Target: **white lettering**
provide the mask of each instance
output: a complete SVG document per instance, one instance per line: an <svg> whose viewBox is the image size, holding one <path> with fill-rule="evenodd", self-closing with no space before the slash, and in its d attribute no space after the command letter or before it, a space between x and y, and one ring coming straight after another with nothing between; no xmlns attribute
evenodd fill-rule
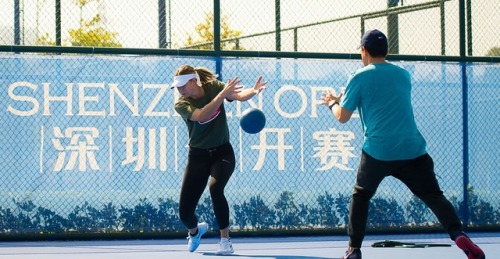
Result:
<svg viewBox="0 0 500 259"><path fill-rule="evenodd" d="M43 95L38 100L36 92L38 89L37 85L29 82L17 82L10 85L8 89L8 95L12 101L7 107L7 111L18 116L33 116L40 112L40 106L43 102L42 116L76 116L91 116L102 117L107 116L117 116L117 112L130 111L130 116L159 117L178 117L173 104L179 96L178 90L169 91L168 84L149 84L143 83L141 89L139 84L131 84L131 86L123 87L116 83L65 83L65 87L55 87L49 83L43 83ZM270 108L274 108L278 115L288 119L303 116L309 105L311 110L309 117L318 118L318 106L321 106L321 93L331 88L324 86L319 86L304 88L293 85L284 85L276 90L273 97L273 104ZM226 113L227 118L239 117L246 108L254 108L263 109L265 98L272 98L264 93L257 96L245 102L228 102ZM74 86L78 87L78 92L74 96L73 91ZM74 107L73 103L78 101L78 105ZM102 98L105 94L110 94L106 98ZM165 100L166 95L170 100ZM356 112L352 117L357 117ZM106 100L110 103L102 103ZM263 111L272 113L273 111Z"/></svg>
<svg viewBox="0 0 500 259"><path fill-rule="evenodd" d="M315 170L323 171L332 169L334 167L344 170L354 170L347 166L350 158L356 157L353 153L354 148L350 142L356 137L352 131L339 131L334 128L330 128L329 131L318 131L313 133L313 138L317 141L318 145L313 148L316 153L312 156L320 158L320 160L322 167Z"/></svg>
<svg viewBox="0 0 500 259"><path fill-rule="evenodd" d="M276 150L278 159L277 158L278 166L278 170L283 171L285 168L285 150L292 150L294 146L290 145L285 145L285 134L291 131L287 128L264 128L259 134L260 138L259 141L259 145L252 145L251 149L259 150L258 160L254 166L253 170L260 170L264 164L266 157L267 150ZM275 145L270 145L267 141L267 133L272 134L276 134L277 142Z"/></svg>
<svg viewBox="0 0 500 259"><path fill-rule="evenodd" d="M118 87L118 84L109 84L110 98L110 110L109 115L112 116L116 116L115 109L115 95L118 95L123 102L132 112L132 116L139 116L138 94L138 87L137 83L132 85L133 95L133 103L128 100Z"/></svg>
<svg viewBox="0 0 500 259"><path fill-rule="evenodd" d="M160 101L161 99L165 94L168 88L168 85L162 84L143 84L143 89L158 89L158 93L155 96L146 110L144 114L144 116L158 116L158 117L162 116L169 117L170 115L168 111L164 112L155 112L154 110Z"/></svg>
<svg viewBox="0 0 500 259"><path fill-rule="evenodd" d="M313 118L317 118L318 116L317 111L317 107L322 105L322 100L321 95L324 91L328 91L332 89L328 87L311 87L311 93L312 91L311 98L311 104L312 102L311 109L311 117Z"/></svg>
<svg viewBox="0 0 500 259"><path fill-rule="evenodd" d="M87 170L87 163L89 163L91 169L95 171L100 169L94 152L98 152L99 148L95 143L95 138L99 138L99 130L93 127L73 127L67 128L63 134L61 129L55 126L54 131L55 138L51 139L54 147L58 152L58 157L53 171L59 172L63 169L66 158L69 152L69 158L64 170L68 171L74 169L76 164L78 164L78 169L81 173ZM70 139L69 144L65 146L61 140L64 139Z"/></svg>
<svg viewBox="0 0 500 259"><path fill-rule="evenodd" d="M90 95L86 95L85 90L88 88L99 88L103 89L105 84L101 83L80 83L78 84L79 94L79 111L78 115L85 116L98 116L102 117L105 116L105 112L101 110L102 111L88 111L86 108L85 104L89 102L94 102L98 103L99 101L99 96L97 95L92 96Z"/></svg>
<svg viewBox="0 0 500 259"><path fill-rule="evenodd" d="M73 84L71 83L67 83L66 86L66 91L67 95L65 96L50 96L50 83L45 83L43 84L44 94L44 108L43 115L47 115L45 116L51 115L50 110L50 102L53 101L57 101L66 102L66 115L69 116L73 115L72 108L73 103L72 102L72 97L73 93L72 90Z"/></svg>
<svg viewBox="0 0 500 259"><path fill-rule="evenodd" d="M29 96L17 95L16 96L15 92L18 87L26 87L33 90L34 91L36 91L37 87L37 85L32 84L28 82L18 82L11 84L8 89L8 94L11 99L15 101L25 102L32 103L32 109L23 111L24 110L19 110L10 105L7 108L8 111L15 115L20 116L30 116L34 115L38 112L39 108L39 102L34 98Z"/></svg>
<svg viewBox="0 0 500 259"><path fill-rule="evenodd" d="M160 171L166 171L167 167L166 156L167 151L166 147L167 143L167 132L166 128L162 127L159 130L160 147L159 148L160 154L157 154L157 128L149 128L147 137L148 139L147 146L148 154L146 154L146 139L145 128L141 127L137 128L137 137L134 137L133 128L127 127L125 136L121 141L125 143L126 149L125 158L122 162L122 165L127 165L135 162L135 166L132 170L136 172L142 170L146 160L148 161L148 169L157 169L157 157L159 157L160 167ZM136 154L134 154L134 150L138 150Z"/></svg>
<svg viewBox="0 0 500 259"><path fill-rule="evenodd" d="M307 99L306 95L302 89L296 86L290 85L284 85L276 92L274 100L274 105L276 110L279 114L285 118L295 118L300 116L303 114L307 107ZM281 96L287 92L287 91L291 91L295 92L299 95L300 99L288 97L287 100L293 100L297 102L300 102L300 106L299 110L293 113L288 113L284 111L281 107L280 100ZM286 106L290 107L290 105ZM296 105L295 103L294 106Z"/></svg>

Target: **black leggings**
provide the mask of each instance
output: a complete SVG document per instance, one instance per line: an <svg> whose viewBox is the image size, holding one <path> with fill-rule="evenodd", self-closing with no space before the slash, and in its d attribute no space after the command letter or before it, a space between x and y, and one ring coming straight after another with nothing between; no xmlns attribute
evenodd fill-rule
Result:
<svg viewBox="0 0 500 259"><path fill-rule="evenodd" d="M364 238L369 205L369 201L373 196L382 180L388 176L392 176L398 179L402 182L419 198L430 208L452 239L462 230L462 224L453 206L445 197L440 188L434 172L434 164L432 158L427 154L421 156L410 160L388 161L380 161L370 156L363 151L358 172L350 207L349 223L348 232L350 239L350 247L360 247Z"/></svg>
<svg viewBox="0 0 500 259"><path fill-rule="evenodd" d="M229 208L228 203L224 194L224 189L235 168L235 158L234 151L230 142L216 148L210 149L202 149L190 147L189 150L188 161L185 170L181 189L179 207L179 216L181 221L188 229L192 229L196 227L198 223L198 219L195 213L196 207L203 193L210 177L209 188L215 215L220 230L229 227Z"/></svg>

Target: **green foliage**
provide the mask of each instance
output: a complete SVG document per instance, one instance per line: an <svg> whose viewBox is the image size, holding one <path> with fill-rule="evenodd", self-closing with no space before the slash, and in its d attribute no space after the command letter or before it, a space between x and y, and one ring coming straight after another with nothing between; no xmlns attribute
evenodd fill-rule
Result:
<svg viewBox="0 0 500 259"><path fill-rule="evenodd" d="M469 185L468 188L468 210L469 220L468 224L475 226L484 225L494 225L499 224L500 220L500 210L495 210L491 204L485 201L480 199L476 194L473 186ZM465 201L460 201L458 208L459 214L463 215L466 207Z"/></svg>
<svg viewBox="0 0 500 259"><path fill-rule="evenodd" d="M92 2L99 2L102 0L73 0L74 3L81 8L82 8L86 5Z"/></svg>
<svg viewBox="0 0 500 259"><path fill-rule="evenodd" d="M298 228L300 225L299 217L295 216L299 214L299 207L295 204L294 200L293 193L289 191L284 191L280 196L277 202L274 206L276 211L276 224L277 228L289 230Z"/></svg>
<svg viewBox="0 0 500 259"><path fill-rule="evenodd" d="M94 3L98 3L102 0L74 0L75 4L79 7L80 11L79 28L69 29L69 38L65 40L65 43L71 46L83 46L106 47L113 47L118 48L123 46L117 39L118 33L107 30L103 23L100 12L88 20L83 19L83 9L89 4ZM37 45L45 45L52 46L56 45L55 41L46 33L37 38Z"/></svg>
<svg viewBox="0 0 500 259"><path fill-rule="evenodd" d="M11 209L9 208L4 209L0 206L0 233L4 232L5 233L15 233L32 232L34 228L30 218L23 214L15 215Z"/></svg>
<svg viewBox="0 0 500 259"><path fill-rule="evenodd" d="M381 198L372 198L369 207L368 227L392 227L399 226L405 222L404 210L402 208L393 198L388 200Z"/></svg>
<svg viewBox="0 0 500 259"><path fill-rule="evenodd" d="M37 232L54 233L62 232L68 229L68 221L63 217L59 215L55 212L51 210L42 207L38 207L35 215L32 222L36 226Z"/></svg>
<svg viewBox="0 0 500 259"><path fill-rule="evenodd" d="M122 217L122 222L123 230L128 231L151 231L158 230L154 220L155 215L157 215L157 210L145 197L133 208L126 208L122 206L119 210L124 217Z"/></svg>
<svg viewBox="0 0 500 259"><path fill-rule="evenodd" d="M429 224L431 223L427 220L431 214L431 213L430 209L416 196L414 194L409 202L406 206L406 210L408 215L408 219L411 223L412 224L416 226L424 226Z"/></svg>
<svg viewBox="0 0 500 259"><path fill-rule="evenodd" d="M349 211L350 197L346 195L340 194L339 193L336 199L335 197L335 207L338 214L343 224L347 225L349 221Z"/></svg>
<svg viewBox="0 0 500 259"><path fill-rule="evenodd" d="M196 214L200 216L198 218L200 222L205 222L209 223L210 226L215 229L218 229L218 225L213 212L211 198L207 196L208 197L205 197L202 203L198 205L196 210Z"/></svg>
<svg viewBox="0 0 500 259"><path fill-rule="evenodd" d="M184 227L178 217L179 204L173 200L174 199L169 198L165 200L161 198L159 200L159 206L157 217L158 215L158 224L161 230L168 230L172 231L177 230L185 228Z"/></svg>
<svg viewBox="0 0 500 259"><path fill-rule="evenodd" d="M114 231L118 230L119 226L118 212L115 206L111 203L105 204L101 210L95 208L91 206L86 202L81 206L76 206L74 210L68 215L68 227L71 229L77 230L81 232L96 232L100 231L104 232L109 231Z"/></svg>
<svg viewBox="0 0 500 259"><path fill-rule="evenodd" d="M99 208L91 206L87 201L77 206L64 217L49 209L38 206L31 201L13 201L15 209L0 207L0 233L10 234L31 233L53 233L80 232L84 233L177 231L185 229L178 217L179 203L170 198L166 199L158 199L157 205L142 197L136 206L128 207L122 206L118 207L111 203L104 204ZM348 220L350 196L341 194L335 196L327 192L316 197L316 206L311 206L296 203L293 192L283 191L275 203L268 205L259 194L240 204L233 204L234 224L241 230L281 230L345 228ZM429 219L432 215L427 207L414 195L404 208L393 199L386 199L378 197L373 198L370 203L368 224L368 228L391 227L403 228L435 225ZM475 226L498 225L500 221L500 210L495 208L489 203L481 199L475 194L474 189L469 187L469 225ZM214 229L218 229L210 197L205 197L198 206L196 212L199 220L208 222ZM452 196L451 201L457 209L463 212L465 204Z"/></svg>
<svg viewBox="0 0 500 259"><path fill-rule="evenodd" d="M199 24L195 28L197 36L195 37L188 35L186 46L197 46L196 49L207 50L213 50L214 34L213 30L214 26L214 17L213 13L207 13L205 17L203 22ZM228 17L225 15L221 15L220 27L221 45L221 49L226 50L244 50L244 47L240 46L236 41L223 41L221 40L235 38L241 36L242 32L238 30L231 29L228 23Z"/></svg>
<svg viewBox="0 0 500 259"><path fill-rule="evenodd" d="M500 47L492 47L491 50L490 48L486 54L486 56L500 56Z"/></svg>
<svg viewBox="0 0 500 259"><path fill-rule="evenodd" d="M84 46L107 47L123 47L116 39L118 35L117 33L109 31L101 25L101 19L100 14L98 14L88 21L84 21L80 27L76 29L70 29L69 32L70 37L69 41L71 46Z"/></svg>
<svg viewBox="0 0 500 259"><path fill-rule="evenodd" d="M77 229L81 231L88 231L95 230L95 225L94 227L95 222L92 219L89 214L89 211L93 209L89 206L88 202L86 202L81 206L76 206L72 212L68 214L68 221L72 224L70 225L72 229Z"/></svg>
<svg viewBox="0 0 500 259"><path fill-rule="evenodd" d="M238 204L234 205L235 221L239 228L243 229L247 226L253 229L260 230L268 229L274 226L275 213L272 209L268 207L259 195L258 196L250 198L249 202L243 202L243 204L239 205Z"/></svg>
<svg viewBox="0 0 500 259"><path fill-rule="evenodd" d="M36 45L47 46L55 46L56 44L56 42L50 37L48 33L46 33L40 36L36 39Z"/></svg>
<svg viewBox="0 0 500 259"><path fill-rule="evenodd" d="M320 218L319 222L319 225L324 226L333 227L338 225L339 223L339 219L336 215L335 201L333 195L329 194L325 192L325 195L320 195L317 199L317 200L319 207L318 214Z"/></svg>

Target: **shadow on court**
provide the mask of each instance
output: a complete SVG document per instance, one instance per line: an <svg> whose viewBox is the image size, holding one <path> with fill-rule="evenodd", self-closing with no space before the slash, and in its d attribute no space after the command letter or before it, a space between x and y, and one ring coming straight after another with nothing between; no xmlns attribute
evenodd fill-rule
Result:
<svg viewBox="0 0 500 259"><path fill-rule="evenodd" d="M308 256L304 256L284 255L250 255L236 254L232 254L231 257L236 257L241 256L247 258L260 258L279 259L333 259L330 257L326 257ZM213 256L222 257L214 253L212 253L206 252L208 253L203 253L204 256ZM337 258L332 258L335 259L339 259Z"/></svg>

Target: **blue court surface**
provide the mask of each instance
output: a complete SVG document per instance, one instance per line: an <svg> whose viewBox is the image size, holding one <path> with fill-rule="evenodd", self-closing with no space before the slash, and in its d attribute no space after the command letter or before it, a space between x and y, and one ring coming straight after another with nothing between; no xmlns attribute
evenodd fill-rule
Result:
<svg viewBox="0 0 500 259"><path fill-rule="evenodd" d="M175 258L187 259L196 258L217 258L214 252L217 247L218 238L213 237L204 238L197 251L191 253L186 250L187 241L182 239L148 240L87 241L51 241L29 242L0 242L0 258L21 258L26 259L35 258L39 259L58 258L80 259L85 258L132 258L136 259ZM222 256L222 258L236 258L299 259L310 259L341 258L347 245L347 236L322 236L320 237L310 237L232 238L235 254L228 256ZM384 259L393 258L416 259L426 258L447 259L454 259L467 258L445 234L413 234L411 235L370 235L366 237L362 249L363 259ZM481 247L486 254L486 258L496 259L500 258L500 233L469 233L470 237ZM383 241L388 240L421 244L450 245L446 246L415 248L400 247L396 248L378 248L370 246L375 242Z"/></svg>

